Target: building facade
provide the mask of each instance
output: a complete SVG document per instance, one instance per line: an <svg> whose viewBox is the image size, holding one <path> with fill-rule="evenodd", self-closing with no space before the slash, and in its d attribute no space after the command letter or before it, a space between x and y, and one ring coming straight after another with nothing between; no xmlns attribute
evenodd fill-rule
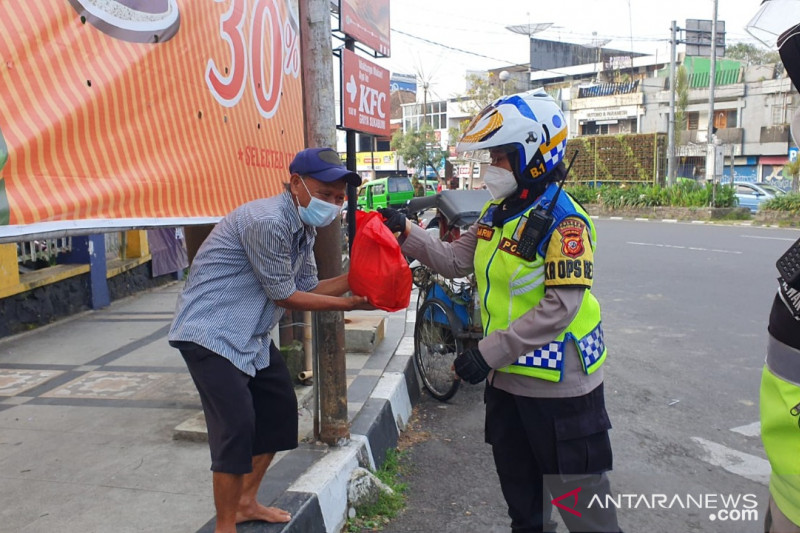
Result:
<svg viewBox="0 0 800 533"><path fill-rule="evenodd" d="M700 179L712 176L723 183L731 180L773 183L785 189L790 188L790 180L783 176L783 166L795 157L798 151L790 136L789 124L800 100L781 64L746 66L736 60L717 60L713 108L713 121L709 121L710 105L710 62L708 58L684 57L679 62L685 73L684 81L676 90L676 124L675 147L677 176ZM530 72L530 87L543 87L560 102L568 123L571 137L668 132L670 107L669 63L652 56L640 56L621 61L606 60L601 62ZM454 176L459 179L459 187L481 187L481 166L487 164L475 154L455 154L449 133L476 112L474 102L452 99L427 103L428 118L434 119L442 142L449 146ZM423 114L420 103L402 105L402 130L417 127ZM705 171L710 142L721 155L716 168ZM714 130L709 140L709 123Z"/></svg>

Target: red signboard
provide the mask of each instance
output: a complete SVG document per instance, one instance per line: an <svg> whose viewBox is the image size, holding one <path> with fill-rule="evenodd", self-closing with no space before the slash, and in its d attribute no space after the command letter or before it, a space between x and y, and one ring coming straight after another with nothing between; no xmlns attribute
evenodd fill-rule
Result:
<svg viewBox="0 0 800 533"><path fill-rule="evenodd" d="M361 43L388 57L390 53L390 13L389 0L340 0L340 30Z"/></svg>
<svg viewBox="0 0 800 533"><path fill-rule="evenodd" d="M344 128L382 136L388 136L390 131L389 100L389 71L357 55L351 51L342 49L343 123Z"/></svg>

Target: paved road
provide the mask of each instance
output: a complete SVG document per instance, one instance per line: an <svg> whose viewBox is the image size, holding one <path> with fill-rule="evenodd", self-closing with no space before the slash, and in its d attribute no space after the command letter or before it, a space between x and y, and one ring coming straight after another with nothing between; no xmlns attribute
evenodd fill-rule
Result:
<svg viewBox="0 0 800 533"><path fill-rule="evenodd" d="M606 367L606 395L614 430L612 434L616 462L611 489L633 503L618 511L627 532L677 533L688 532L740 533L758 531L766 504L768 467L758 435L758 390L766 337L766 323L775 288L774 260L800 235L796 230L636 221L599 220L595 291L602 304L610 359ZM480 387L463 388L447 406L425 396L416 409L420 418L411 434L416 443L408 453L409 506L406 512L391 523L386 532L431 531L508 531L508 520L488 447L483 442L483 407ZM719 510L748 510L749 502L757 502L757 515L739 521L719 519ZM665 509L653 495L666 495L670 502ZM722 503L739 497L738 505Z"/></svg>

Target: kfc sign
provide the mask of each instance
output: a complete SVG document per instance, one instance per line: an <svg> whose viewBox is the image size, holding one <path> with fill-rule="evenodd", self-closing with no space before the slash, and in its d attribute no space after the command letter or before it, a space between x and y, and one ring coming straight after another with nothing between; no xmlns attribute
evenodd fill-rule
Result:
<svg viewBox="0 0 800 533"><path fill-rule="evenodd" d="M343 124L344 128L381 136L388 136L390 131L389 110L389 71L378 66L348 50L344 49L342 53L342 78L344 86L343 105Z"/></svg>

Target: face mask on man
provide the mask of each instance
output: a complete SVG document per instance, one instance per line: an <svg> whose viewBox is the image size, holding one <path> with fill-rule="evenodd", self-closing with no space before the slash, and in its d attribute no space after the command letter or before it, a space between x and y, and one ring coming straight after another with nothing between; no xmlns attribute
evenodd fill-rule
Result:
<svg viewBox="0 0 800 533"><path fill-rule="evenodd" d="M484 174L484 183L494 199L501 199L510 195L516 191L518 186L517 182L512 172L503 168L495 166L489 166Z"/></svg>
<svg viewBox="0 0 800 533"><path fill-rule="evenodd" d="M341 206L320 200L312 195L305 184L303 178L301 181L309 194L311 199L307 207L298 205L299 216L304 223L316 227L322 227L327 226L332 223L341 211Z"/></svg>

